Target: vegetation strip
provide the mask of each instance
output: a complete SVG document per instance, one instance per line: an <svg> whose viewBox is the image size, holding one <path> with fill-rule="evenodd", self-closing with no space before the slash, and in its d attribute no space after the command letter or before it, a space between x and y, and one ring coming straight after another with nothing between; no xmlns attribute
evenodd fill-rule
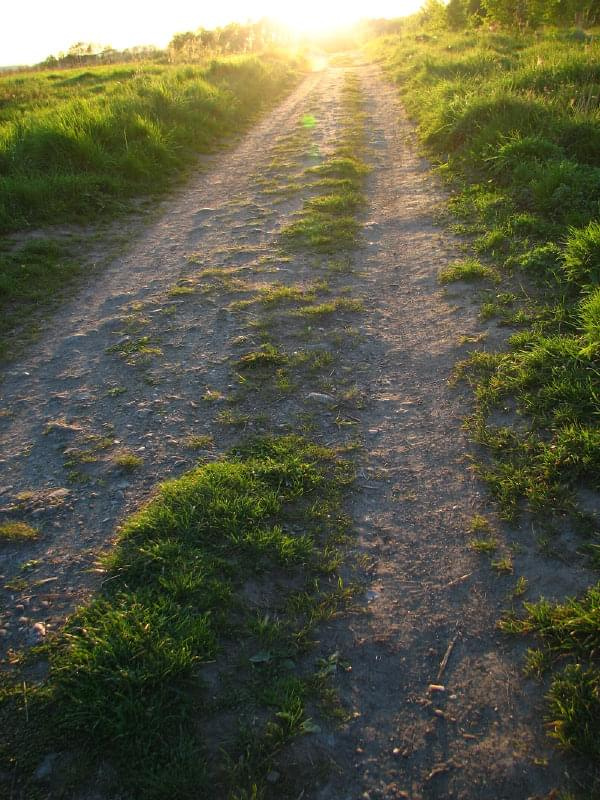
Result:
<svg viewBox="0 0 600 800"><path fill-rule="evenodd" d="M51 676L43 686L19 684L5 688L2 709L2 759L4 767L15 771L34 798L35 784L29 780L46 752L60 748L67 778L63 791L91 776L100 761L111 763L112 781L137 797L156 798L212 796L259 797L281 749L292 737L315 730L308 707L327 695L327 674L306 657L316 623L334 612L347 593L336 573L347 524L339 506L343 491L352 479L352 469L331 451L296 437L258 439L219 461L202 466L162 486L155 499L122 526L116 551L107 559L103 594L75 615L58 639L28 657L48 657Z"/></svg>
<svg viewBox="0 0 600 800"><path fill-rule="evenodd" d="M600 566L600 529L598 516L581 502L587 491L597 500L600 487L599 369L600 315L600 227L597 218L600 195L600 135L596 89L600 81L600 38L580 31L531 32L517 35L469 26L468 3L455 0L447 8L432 0L422 14L397 27L397 33L372 41L370 49L400 85L407 109L417 120L422 141L454 194L450 203L455 230L468 236L472 257L441 274L440 281L479 281L482 319L492 318L515 329L504 352L477 351L458 370L473 384L477 406L470 425L475 438L486 447L489 459L479 467L508 521L526 512L536 513L547 535L574 524L584 536L581 542L596 567ZM597 765L597 726L600 683L597 643L600 626L596 587L581 601L526 606L526 619L503 627L522 632L538 631L545 648L544 667L555 671L549 698L548 717L551 731L565 748L588 754ZM503 3L485 2L480 12L503 24ZM493 548L493 542L481 541L473 546ZM522 9L543 8L538 4L519 4ZM559 653L573 661L564 668ZM587 631L580 641L575 631Z"/></svg>
<svg viewBox="0 0 600 800"><path fill-rule="evenodd" d="M307 249L322 253L335 253L351 249L357 245L360 227L356 214L366 205L363 190L364 176L369 170L361 157L364 150L364 115L362 94L357 76L348 72L342 95L342 102L347 115L342 135L333 155L321 164L307 169L307 174L314 177L311 185L318 193L306 200L297 220L281 231L284 247L293 251Z"/></svg>

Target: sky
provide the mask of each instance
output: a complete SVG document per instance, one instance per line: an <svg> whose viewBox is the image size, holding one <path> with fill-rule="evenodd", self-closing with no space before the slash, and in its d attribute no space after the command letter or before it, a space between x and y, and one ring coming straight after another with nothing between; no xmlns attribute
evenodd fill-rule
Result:
<svg viewBox="0 0 600 800"><path fill-rule="evenodd" d="M350 23L365 17L397 17L412 13L420 7L424 0L345 0L302 0L289 4L276 0L211 0L210 4L186 0L95 0L22 0L15 2L4 0L0 28L0 66L38 63L48 56L68 49L73 43L81 41L113 46L118 49L145 44L166 45L174 33L205 27L210 28L230 22L272 17L303 31L316 31Z"/></svg>

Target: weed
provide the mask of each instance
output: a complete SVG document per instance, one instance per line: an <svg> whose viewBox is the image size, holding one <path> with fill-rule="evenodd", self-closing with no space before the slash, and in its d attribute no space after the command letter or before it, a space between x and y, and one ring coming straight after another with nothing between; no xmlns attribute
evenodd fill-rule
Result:
<svg viewBox="0 0 600 800"><path fill-rule="evenodd" d="M113 456L113 463L120 469L125 472L132 472L140 468L143 464L143 459L130 452L123 451Z"/></svg>
<svg viewBox="0 0 600 800"><path fill-rule="evenodd" d="M470 531L475 534L480 533L489 533L491 530L491 526L489 520L485 517L479 514L475 514L472 518L470 522Z"/></svg>
<svg viewBox="0 0 600 800"><path fill-rule="evenodd" d="M211 449L214 444L213 436L209 434L204 434L200 435L192 435L185 439L184 444L188 449L196 450Z"/></svg>
<svg viewBox="0 0 600 800"><path fill-rule="evenodd" d="M497 540L493 538L480 538L471 540L469 544L470 547L477 552L487 554L491 554L495 552L498 546Z"/></svg>
<svg viewBox="0 0 600 800"><path fill-rule="evenodd" d="M218 390L208 387L205 391L202 396L202 400L208 403L214 403L219 401L224 398L223 394Z"/></svg>
<svg viewBox="0 0 600 800"><path fill-rule="evenodd" d="M512 560L510 556L505 556L503 558L491 561L491 567L497 572L501 574L509 574L513 572L514 568Z"/></svg>

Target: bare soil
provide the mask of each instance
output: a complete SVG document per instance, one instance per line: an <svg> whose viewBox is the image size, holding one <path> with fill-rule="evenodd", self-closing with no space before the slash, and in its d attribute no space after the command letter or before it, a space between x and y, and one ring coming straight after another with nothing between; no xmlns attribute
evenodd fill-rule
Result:
<svg viewBox="0 0 600 800"><path fill-rule="evenodd" d="M312 763L328 766L318 789L310 779L302 796L316 800L368 798L456 798L508 800L549 796L574 768L553 750L544 731L540 688L522 676L523 647L495 630L519 575L530 581L526 599L571 595L589 582L581 563L542 556L530 526L511 530L497 522L490 499L470 468L474 450L461 426L471 404L467 389L449 384L454 364L476 346L496 347L507 333L478 319L476 299L467 285L446 293L437 283L437 272L461 254L461 242L432 221L445 196L417 149L396 92L374 66L358 63L354 67L330 68L314 73L232 151L206 159L205 169L163 207L155 222L141 234L131 227L131 248L74 296L50 322L43 340L6 372L0 390L0 520L22 520L40 529L39 542L0 546L0 644L4 666L10 666L12 653L60 630L66 616L102 584L97 555L109 547L117 523L148 497L157 483L219 453L250 432L302 430L336 446L360 439L359 476L349 504L357 532L353 558L363 565L368 585L356 608L325 625L319 649L325 655L338 651L345 666L336 678L350 721L304 738L280 769L307 774ZM349 68L360 76L367 104L368 198L363 244L348 257L281 256L277 237L307 196L305 168L334 150L342 118L339 91ZM255 304L235 306L275 283L306 286L326 278L332 295L363 299L365 311L306 321L279 307L265 316ZM288 353L328 354L330 366L294 375L291 388L238 376L237 361L268 337ZM468 546L470 521L475 513L486 515L514 572L501 575ZM190 447L189 436L213 436L198 451ZM136 455L142 462L128 470L118 456ZM299 125L306 115L316 118L315 127Z"/></svg>

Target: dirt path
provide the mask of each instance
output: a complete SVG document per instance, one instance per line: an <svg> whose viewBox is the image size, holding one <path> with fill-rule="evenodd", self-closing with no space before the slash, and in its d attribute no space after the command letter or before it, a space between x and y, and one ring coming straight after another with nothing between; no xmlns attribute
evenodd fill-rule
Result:
<svg viewBox="0 0 600 800"><path fill-rule="evenodd" d="M542 572L528 532L497 531L512 547L516 574L503 576L491 570L488 561L467 548L472 514L491 512L484 489L469 473L469 447L460 425L469 405L465 391L447 386L453 364L469 350L461 338L483 332L469 296L446 298L435 280L440 267L459 256L458 243L431 223L432 209L442 198L416 151L393 88L385 84L374 67L358 65L368 110L369 178L365 244L348 260L311 256L279 257L276 236L303 202L303 169L333 150L341 116L339 94L346 68L314 73L232 153L215 157L213 165L165 208L160 220L117 262L76 297L53 323L44 342L7 374L1 387L0 518L25 520L42 531L38 544L6 547L1 552L2 602L0 629L3 658L59 628L66 615L102 582L102 573L90 571L117 523L164 478L179 474L201 458L211 458L251 431L311 430L333 445L363 438L365 449L351 507L358 529L357 555L368 558L371 581L362 611L331 622L322 637L322 652L339 652L352 669L340 674L341 693L353 716L351 723L319 733L297 749L298 764L323 757L333 765L329 781L311 795L315 798L523 798L545 794L559 783L564 766L547 746L536 696L520 675L520 651L494 630L519 574L535 579L535 595L559 596L579 583L572 566L546 564ZM275 284L307 286L326 278L329 294L362 298L366 312L307 324L281 310L259 314L259 294ZM235 364L244 353L274 339L287 352L302 353L314 368L304 371L293 386L266 386L239 379ZM428 691L429 684L443 684L444 691Z"/></svg>

